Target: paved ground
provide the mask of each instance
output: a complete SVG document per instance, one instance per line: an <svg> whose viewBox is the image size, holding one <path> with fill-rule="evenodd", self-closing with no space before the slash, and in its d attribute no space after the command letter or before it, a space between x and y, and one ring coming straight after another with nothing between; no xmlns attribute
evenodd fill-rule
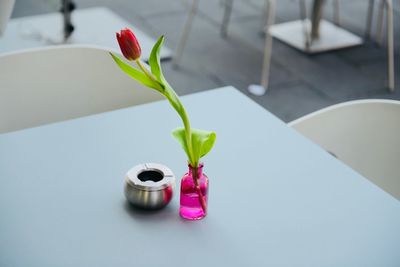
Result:
<svg viewBox="0 0 400 267"><path fill-rule="evenodd" d="M260 97L250 96L256 101L285 121L289 121L315 110L336 103L353 99L372 98L383 98L400 99L400 0L393 0L395 5L395 34L396 50L395 54L396 72L396 93L390 93L385 89L386 71L386 56L385 49L369 42L359 47L310 56L297 51L278 41L274 41L271 74L271 85L267 94ZM218 33L223 11L219 0L202 0L200 4L200 12L196 18L180 69L174 70L170 61L163 62L166 75L179 94L187 94L231 84L245 93L248 85L259 81L264 40L261 31L263 0L235 0L233 14L229 29L228 39L222 39ZM107 6L134 25L155 38L162 34L166 34L168 47L175 49L191 0L150 0L142 1L120 0L76 0L80 8L91 7L100 5ZM359 35L363 35L364 32L368 0L342 1L342 23L344 27ZM17 17L52 12L58 9L58 0L17 0L13 17ZM294 20L299 18L298 0L279 0L277 8L277 22ZM331 20L331 0L327 0L326 19Z"/></svg>

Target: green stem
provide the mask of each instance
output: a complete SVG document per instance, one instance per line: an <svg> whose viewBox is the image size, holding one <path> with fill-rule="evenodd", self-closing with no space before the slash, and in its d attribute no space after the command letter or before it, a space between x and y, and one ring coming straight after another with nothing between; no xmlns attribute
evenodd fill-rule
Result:
<svg viewBox="0 0 400 267"><path fill-rule="evenodd" d="M166 94L166 90L162 90L163 94L169 101L180 116L184 125L185 130L186 142L188 147L189 155L188 155L190 163L195 167L197 167L199 162L195 162L193 155L193 151L191 133L191 129L189 119L185 109L184 108L177 94L176 93L168 83L165 85L169 87L168 93ZM157 80L152 73L150 73L146 67L143 64L140 59L137 59L136 62L139 67L143 72L146 76L147 76L153 81L158 84L161 84ZM175 98L172 101L171 97ZM172 96L167 94L173 94Z"/></svg>
<svg viewBox="0 0 400 267"><path fill-rule="evenodd" d="M190 154L189 159L194 166L197 167L198 163L196 162L194 162L193 153L192 143L191 134L191 129L189 119L185 110L182 105L182 107L183 113L181 117L185 128L186 140L188 146L189 156Z"/></svg>
<svg viewBox="0 0 400 267"><path fill-rule="evenodd" d="M148 70L143 64L140 59L141 58L135 60L135 61L139 67L143 72L144 74L150 78L150 79L158 84L160 83L157 80Z"/></svg>
<svg viewBox="0 0 400 267"><path fill-rule="evenodd" d="M207 211L207 205L204 198L203 194L202 194L199 182L198 171L198 166L194 167L193 166L192 173L193 179L196 191L197 191L198 195L199 202L201 206L204 213L205 215Z"/></svg>
<svg viewBox="0 0 400 267"><path fill-rule="evenodd" d="M175 109L177 111L181 118L184 125L185 131L186 142L188 147L189 155L188 154L189 160L190 162L193 167L197 167L199 162L195 162L193 155L192 138L190 122L188 116L184 107L180 101L179 97L176 94L174 90L168 90L174 94L173 96L178 106L174 105L174 101L170 101ZM167 86L171 87L169 85L169 84Z"/></svg>

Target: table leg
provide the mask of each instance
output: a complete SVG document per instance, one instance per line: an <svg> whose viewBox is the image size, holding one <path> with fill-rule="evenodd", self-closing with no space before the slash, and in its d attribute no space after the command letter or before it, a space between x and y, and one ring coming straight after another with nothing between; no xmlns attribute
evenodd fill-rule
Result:
<svg viewBox="0 0 400 267"><path fill-rule="evenodd" d="M180 39L177 47L176 52L173 58L173 67L177 67L180 62L186 43L187 39L188 39L192 24L194 18L197 12L198 2L198 0L193 0L190 12L189 11L188 17L184 26L184 28Z"/></svg>
<svg viewBox="0 0 400 267"><path fill-rule="evenodd" d="M369 0L369 2L367 14L367 19L366 28L365 37L367 40L371 38L371 33L373 17L374 6L375 4L375 0Z"/></svg>
<svg viewBox="0 0 400 267"><path fill-rule="evenodd" d="M381 45L383 45L383 33L382 35L384 28L383 30L384 25L383 27L384 14L385 0L381 0L379 4L378 17L376 33L376 41Z"/></svg>
<svg viewBox="0 0 400 267"><path fill-rule="evenodd" d="M318 39L319 37L319 29L320 23L322 16L323 11L323 7L325 0L314 0L313 4L312 17L312 21L311 36L311 40Z"/></svg>
<svg viewBox="0 0 400 267"><path fill-rule="evenodd" d="M272 43L272 38L273 38L269 32L269 27L274 23L275 19L275 4L276 4L275 0L268 0L268 16L267 23L265 28L266 32L264 53L264 57L262 71L261 85L266 89L268 88L269 81L270 63L271 59Z"/></svg>
<svg viewBox="0 0 400 267"><path fill-rule="evenodd" d="M341 22L340 21L340 0L333 0L333 17L334 23L338 26L340 26Z"/></svg>
<svg viewBox="0 0 400 267"><path fill-rule="evenodd" d="M276 0L266 0L266 12L265 12L267 16L266 23L264 30L266 35L265 36L264 55L262 68L261 73L261 80L260 84L252 84L248 86L248 92L254 95L260 96L265 94L268 88L269 84L270 66L271 62L272 42L272 36L269 30L271 25L275 22L275 14Z"/></svg>
<svg viewBox="0 0 400 267"><path fill-rule="evenodd" d="M394 40L393 33L394 35L393 22L393 7L392 0L386 0L387 18L387 39L388 61L388 86L389 90L393 92L395 88L394 67Z"/></svg>
<svg viewBox="0 0 400 267"><path fill-rule="evenodd" d="M309 28L307 10L306 2L305 0L301 0L299 1L300 7L300 16L302 24L302 28L305 41L305 50L308 52L311 44L310 39Z"/></svg>
<svg viewBox="0 0 400 267"><path fill-rule="evenodd" d="M224 12L223 17L220 34L221 36L221 37L225 38L227 35L227 30L230 19L233 6L233 0L225 0L224 3Z"/></svg>

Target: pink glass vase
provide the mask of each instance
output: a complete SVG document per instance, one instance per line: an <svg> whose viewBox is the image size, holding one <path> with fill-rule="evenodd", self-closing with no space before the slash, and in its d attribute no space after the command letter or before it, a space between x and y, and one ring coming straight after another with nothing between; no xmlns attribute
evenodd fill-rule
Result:
<svg viewBox="0 0 400 267"><path fill-rule="evenodd" d="M202 172L204 164L198 164L200 165L196 168L189 165L189 171L182 177L181 181L180 204L180 216L186 219L191 220L197 220L201 219L205 217L207 213L208 193L208 184L209 186L208 177Z"/></svg>

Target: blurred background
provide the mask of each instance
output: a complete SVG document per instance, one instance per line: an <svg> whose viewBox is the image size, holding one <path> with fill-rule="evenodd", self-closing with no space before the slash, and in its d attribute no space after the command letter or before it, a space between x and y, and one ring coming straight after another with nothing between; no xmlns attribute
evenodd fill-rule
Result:
<svg viewBox="0 0 400 267"><path fill-rule="evenodd" d="M178 93L183 95L229 85L237 88L284 121L290 121L301 116L329 105L353 99L374 98L400 99L400 73L399 69L400 41L400 1L393 0L394 64L395 84L393 92L387 89L387 41L386 8L384 12L383 26L379 26L380 1L373 1L374 5L371 38L365 39L369 6L372 1L365 0L340 0L340 27L362 38L363 43L354 47L313 54L305 53L277 39L273 39L269 86L265 94L258 96L249 93L248 88L249 84L259 84L262 70L265 39L265 0L237 0L231 1L205 0L198 2L198 8L193 20L183 53L178 67L174 67L172 56L168 56L162 61L165 75ZM173 53L176 49L192 6L192 0L145 0L141 1L125 0L76 0L76 8L71 14L71 20L76 30L83 26L95 29L101 25L101 18L87 20L88 26L74 22L74 15L81 10L101 6L106 7L138 30L154 40L161 35L166 35L166 46ZM59 12L61 0L16 0L10 21L24 17ZM276 0L275 24L300 19L299 10L299 0ZM335 6L332 0L326 0L322 15L324 20L333 22L335 18ZM231 3L232 10L225 37L221 37L221 26L226 8ZM308 13L312 11L312 1L306 1ZM110 34L107 38L113 43L116 37Z"/></svg>

